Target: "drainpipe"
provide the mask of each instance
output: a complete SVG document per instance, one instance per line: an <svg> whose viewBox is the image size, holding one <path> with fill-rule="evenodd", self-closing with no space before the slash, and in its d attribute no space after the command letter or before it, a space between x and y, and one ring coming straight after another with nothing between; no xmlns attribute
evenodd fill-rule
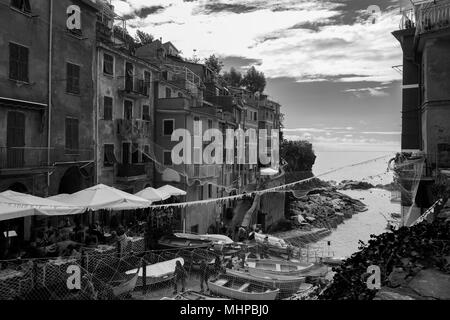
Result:
<svg viewBox="0 0 450 320"><path fill-rule="evenodd" d="M94 117L94 129L95 135L94 142L95 152L94 156L95 164L95 185L99 184L98 183L99 177L99 169L98 171L99 161L98 163L100 149L99 140L99 131L98 127L99 113L99 99L98 97L100 92L99 88L100 84L100 78L98 70L98 65L100 61L100 50L95 46L96 55L94 51L94 61L95 65L93 69L94 71L95 86L94 99L95 114Z"/></svg>
<svg viewBox="0 0 450 320"><path fill-rule="evenodd" d="M47 163L50 168L51 159L50 157L51 155L51 128L52 106L52 52L53 40L52 42L53 34L53 0L49 0L49 26L48 59L48 117L47 122L48 120L47 145ZM50 186L50 174L52 173L48 172L47 177L47 195L49 194Z"/></svg>

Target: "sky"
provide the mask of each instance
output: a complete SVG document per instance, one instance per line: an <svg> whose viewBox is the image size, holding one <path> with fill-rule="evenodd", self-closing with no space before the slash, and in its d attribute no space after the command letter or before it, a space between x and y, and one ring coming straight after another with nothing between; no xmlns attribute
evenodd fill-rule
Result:
<svg viewBox="0 0 450 320"><path fill-rule="evenodd" d="M116 12L126 18L128 31L132 34L138 29L151 34L156 38L172 42L186 58L197 57L202 59L214 53L225 63L224 70L234 67L244 73L251 65L264 72L267 79L266 93L274 100L281 104L284 115L285 137L292 139L306 139L312 142L316 150L357 150L390 151L399 149L401 125L401 74L392 67L402 65L402 51L400 45L391 33L399 28L401 6L408 0L373 0L138 0L112 0ZM377 5L381 12L373 14L368 11L370 5Z"/></svg>

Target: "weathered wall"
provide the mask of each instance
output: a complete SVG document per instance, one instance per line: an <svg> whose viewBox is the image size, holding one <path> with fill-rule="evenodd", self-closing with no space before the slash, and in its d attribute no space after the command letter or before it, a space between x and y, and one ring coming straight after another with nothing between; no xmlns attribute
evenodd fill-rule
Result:
<svg viewBox="0 0 450 320"><path fill-rule="evenodd" d="M52 154L52 162L68 162L94 160L94 133L93 129L94 119L94 97L93 64L95 51L96 31L96 13L92 7L85 4L81 1L60 0L54 2L54 16L52 89L51 146L56 149ZM68 155L65 150L65 117L79 118L79 152L77 156ZM73 4L80 6L81 12L81 19L82 37L76 37L66 29L67 7ZM79 65L81 69L80 74L80 94L66 93L66 66L68 62ZM72 164L58 166L51 176L49 194L57 194L63 175ZM87 184L93 183L93 177L91 177Z"/></svg>
<svg viewBox="0 0 450 320"><path fill-rule="evenodd" d="M432 163L436 162L437 143L450 143L450 81L448 81L450 77L450 61L447 56L450 51L450 42L448 38L441 38L428 40L425 46L423 55L424 81L425 88L424 93L424 103L422 107L422 130L424 149Z"/></svg>
<svg viewBox="0 0 450 320"><path fill-rule="evenodd" d="M149 67L145 64L132 57L127 57L122 54L99 45L97 55L97 91L98 133L97 156L98 183L103 183L109 185L115 185L115 174L114 167L106 167L103 165L104 161L104 144L114 144L114 150L115 156L120 164L122 161L122 142L136 142L143 150L145 145L152 147L154 139L154 93L153 86L149 84L149 97L143 96L127 97L119 92L125 88L125 63L128 62L132 63L134 67L134 76L140 79L144 79L144 71L150 72L151 76L151 82L156 76ZM119 135L117 131L117 119L124 119L124 100L132 101L133 111L132 118L138 120L142 120L143 105L148 105L150 116L150 136L142 136L132 141L131 137L128 139ZM138 192L148 185L152 185L153 175L153 167L149 166L147 179L133 182L121 183L133 189L133 192ZM105 53L114 57L114 75L108 75L103 73L103 62ZM111 97L113 101L112 120L104 120L104 96ZM142 159L142 155L140 155L140 162Z"/></svg>

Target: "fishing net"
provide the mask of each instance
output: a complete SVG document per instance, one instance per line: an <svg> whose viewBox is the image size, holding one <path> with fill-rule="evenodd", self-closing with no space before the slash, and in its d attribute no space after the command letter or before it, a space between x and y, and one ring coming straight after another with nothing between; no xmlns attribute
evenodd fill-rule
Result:
<svg viewBox="0 0 450 320"><path fill-rule="evenodd" d="M415 154L411 153L398 153L389 163L389 167L394 173L394 184L400 192L401 203L402 207L401 212L401 219L400 226L409 226L413 224L416 219L420 216L420 209L416 203L416 197L420 182L426 169L425 162L425 156L419 153Z"/></svg>

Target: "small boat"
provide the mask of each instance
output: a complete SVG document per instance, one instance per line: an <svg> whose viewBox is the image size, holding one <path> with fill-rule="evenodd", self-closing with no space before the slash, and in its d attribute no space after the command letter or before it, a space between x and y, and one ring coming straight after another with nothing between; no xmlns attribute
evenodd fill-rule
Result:
<svg viewBox="0 0 450 320"><path fill-rule="evenodd" d="M299 289L301 285L305 282L305 277L297 276L291 276L271 274L257 274L259 275L251 274L245 270L237 270L227 269L226 273L235 277L244 279L251 282L259 283L280 289L280 296L287 296L296 293Z"/></svg>
<svg viewBox="0 0 450 320"><path fill-rule="evenodd" d="M315 265L312 263L307 263L287 261L282 260L264 259L255 259L247 258L246 262L249 272L254 275L269 274L281 274L293 276L300 276L304 274L307 270L311 269Z"/></svg>
<svg viewBox="0 0 450 320"><path fill-rule="evenodd" d="M347 259L344 257L326 257L321 259L322 263L325 263L323 264L334 266L343 264L343 262Z"/></svg>
<svg viewBox="0 0 450 320"><path fill-rule="evenodd" d="M213 293L218 295L240 300L275 300L277 297L280 290L276 288L262 284L253 283L245 279L239 278L230 275L222 274L216 278L212 280L208 281L210 290Z"/></svg>
<svg viewBox="0 0 450 320"><path fill-rule="evenodd" d="M202 235L186 233L175 233L174 235L179 238L183 238L187 239L205 241L211 241L212 243L212 247L216 250L221 251L224 247L225 246L230 245L234 243L234 241L228 237L224 235L216 234L202 234Z"/></svg>
<svg viewBox="0 0 450 320"><path fill-rule="evenodd" d="M158 283L165 282L173 279L176 263L179 260L183 266L184 264L184 258L176 258L171 260L149 265L146 266L146 285L152 285ZM127 271L126 274L131 274L135 273L138 274L138 277L136 286L143 286L143 268L139 268L139 270L135 269Z"/></svg>
<svg viewBox="0 0 450 320"><path fill-rule="evenodd" d="M174 300L230 300L225 298L215 297L209 296L199 292L191 290L188 290L184 292L179 294L174 297Z"/></svg>
<svg viewBox="0 0 450 320"><path fill-rule="evenodd" d="M255 233L255 241L259 244L263 244L265 241L266 236L268 239L268 243L270 248L275 248L280 249L285 251L287 249L288 245L283 239L269 235L265 234L257 233Z"/></svg>
<svg viewBox="0 0 450 320"><path fill-rule="evenodd" d="M158 242L159 245L164 248L175 249L173 248L184 249L197 249L202 248L206 249L212 246L212 241L208 240L195 239L179 237L175 236L163 236Z"/></svg>
<svg viewBox="0 0 450 320"><path fill-rule="evenodd" d="M127 277L129 279L116 280L111 283L114 296L118 297L119 296L132 292L135 289L139 275L137 271L136 272L131 278Z"/></svg>

